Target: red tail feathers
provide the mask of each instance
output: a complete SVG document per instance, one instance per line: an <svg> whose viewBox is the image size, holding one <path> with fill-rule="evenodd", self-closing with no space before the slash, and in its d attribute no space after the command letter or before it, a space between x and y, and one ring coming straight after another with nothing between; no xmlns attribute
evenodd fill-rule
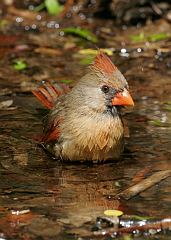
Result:
<svg viewBox="0 0 171 240"><path fill-rule="evenodd" d="M64 84L58 84L58 86L57 87L48 82L46 82L41 86L37 88L38 89L32 91L32 92L37 98L41 103L44 106L49 109L52 109L58 97L68 92L69 91L69 87Z"/></svg>

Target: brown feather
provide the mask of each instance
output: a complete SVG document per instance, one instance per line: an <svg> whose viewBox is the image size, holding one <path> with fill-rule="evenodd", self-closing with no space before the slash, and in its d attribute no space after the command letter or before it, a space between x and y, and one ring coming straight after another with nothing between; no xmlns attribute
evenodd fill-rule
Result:
<svg viewBox="0 0 171 240"><path fill-rule="evenodd" d="M93 64L90 66L93 68L99 70L108 74L112 74L113 72L117 70L117 68L107 56L106 54L101 51L100 50L96 57Z"/></svg>
<svg viewBox="0 0 171 240"><path fill-rule="evenodd" d="M59 126L62 121L62 119L55 119L55 121L53 121L49 127L47 132L45 132L43 137L42 138L42 142L47 143L55 141L57 141L57 140L60 136L60 130Z"/></svg>
<svg viewBox="0 0 171 240"><path fill-rule="evenodd" d="M70 90L69 87L63 84L58 84L58 86L57 87L48 82L46 82L41 86L31 92L37 97L37 99L40 101L42 105L49 109L51 109L53 108L56 101L58 97L66 93Z"/></svg>

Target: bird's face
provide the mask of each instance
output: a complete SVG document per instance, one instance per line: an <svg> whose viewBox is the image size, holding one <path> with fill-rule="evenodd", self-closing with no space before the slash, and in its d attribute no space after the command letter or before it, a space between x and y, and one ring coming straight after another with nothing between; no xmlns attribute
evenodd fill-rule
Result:
<svg viewBox="0 0 171 240"><path fill-rule="evenodd" d="M96 56L94 63L90 66L90 72L83 77L80 81L76 89L77 93L76 95L77 101L82 107L86 107L91 110L95 112L102 113L109 112L113 114L113 116L115 112L117 115L117 109L121 106L133 106L134 103L130 94L128 90L128 84L125 78L122 74L106 55L101 52Z"/></svg>
<svg viewBox="0 0 171 240"><path fill-rule="evenodd" d="M81 82L81 93L80 95L82 100L81 103L96 112L101 113L112 113L112 115L117 114L117 111L120 107L125 106L131 106L135 105L130 94L129 93L128 88L128 84L126 80L119 70L115 71L115 73L110 74L106 74L102 72L92 70L91 72L84 76L84 77Z"/></svg>
<svg viewBox="0 0 171 240"><path fill-rule="evenodd" d="M105 105L107 109L107 110L116 111L118 107L127 106L133 106L134 104L133 100L129 92L128 87L129 89L128 84L126 80L119 70L118 69L112 74L103 74L103 77L101 77L99 82L100 82L101 91L103 94Z"/></svg>

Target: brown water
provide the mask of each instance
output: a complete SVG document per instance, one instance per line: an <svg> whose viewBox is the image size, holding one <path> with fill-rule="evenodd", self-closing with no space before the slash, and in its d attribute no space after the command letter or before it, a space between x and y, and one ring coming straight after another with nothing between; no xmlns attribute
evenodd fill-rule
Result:
<svg viewBox="0 0 171 240"><path fill-rule="evenodd" d="M113 208L120 209L126 214L136 214L142 216L166 217L171 215L171 190L170 177L130 200L115 200L111 197L136 182L135 176L145 170L146 177L157 171L171 169L171 87L170 83L171 75L171 63L170 40L166 40L150 43L132 43L128 36L132 34L137 34L144 31L144 27L138 29L130 27L126 30L114 28L111 22L106 22L112 34L104 40L99 33L100 42L99 46L115 48L112 59L124 74L128 80L135 103L134 111L124 116L127 120L130 132L129 136L126 140L126 147L121 161L99 165L75 164L66 164L53 159L36 144L34 137L40 134L42 129L40 107L37 101L30 92L40 81L48 79L52 80L71 79L73 85L76 80L84 74L86 66L80 64L81 55L77 54L83 43L72 37L60 36L58 30L47 28L45 20L41 21L37 27L40 31L26 31L26 26L32 26L38 22L31 19L25 19L23 24L14 24L15 15L3 16L8 22L7 26L0 36L0 101L6 105L0 108L0 221L0 239L80 239L85 229L91 232L91 228L97 217L103 215L104 210ZM171 25L162 20L145 27L145 32L150 33L162 30L169 32ZM22 71L18 71L13 68L13 59L24 59L29 67ZM104 32L103 23L97 21L88 27ZM159 234L157 239L171 239L168 234ZM17 215L15 211L22 211L27 210L28 214ZM84 42L84 47L94 47L91 43ZM13 104L8 107L6 100L12 100ZM48 52L47 48L53 50ZM153 237L148 235L148 239Z"/></svg>

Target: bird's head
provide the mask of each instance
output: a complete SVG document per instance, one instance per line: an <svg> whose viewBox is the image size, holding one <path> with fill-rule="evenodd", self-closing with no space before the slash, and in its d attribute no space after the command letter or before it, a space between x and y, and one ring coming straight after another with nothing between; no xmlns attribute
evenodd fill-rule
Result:
<svg viewBox="0 0 171 240"><path fill-rule="evenodd" d="M94 63L90 67L90 71L79 81L78 88L82 97L83 104L90 107L92 109L97 112L103 112L110 111L113 113L117 112L118 106L133 106L134 104L133 100L128 90L128 84L125 78L122 74L112 62L104 53L100 51L95 58Z"/></svg>

